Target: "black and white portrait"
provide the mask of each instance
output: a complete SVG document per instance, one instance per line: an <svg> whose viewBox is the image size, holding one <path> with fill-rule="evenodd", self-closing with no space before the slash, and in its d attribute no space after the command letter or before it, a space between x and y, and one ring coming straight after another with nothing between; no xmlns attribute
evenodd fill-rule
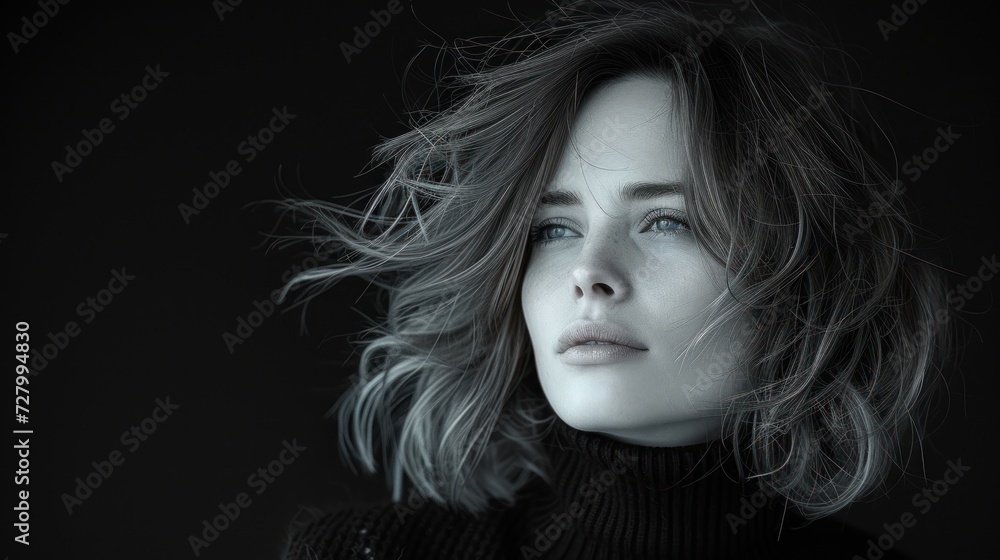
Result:
<svg viewBox="0 0 1000 560"><path fill-rule="evenodd" d="M1000 387L989 351L997 334L993 279L998 272L994 182L992 10L923 0L878 3L634 0L461 3L402 0L353 5L215 0L181 6L143 4L91 6L54 0L8 5L7 161L12 172L0 227L0 257L15 282L3 314L12 340L12 558L534 559L814 558L879 560L984 557L996 519L990 470L998 449L986 415Z"/></svg>

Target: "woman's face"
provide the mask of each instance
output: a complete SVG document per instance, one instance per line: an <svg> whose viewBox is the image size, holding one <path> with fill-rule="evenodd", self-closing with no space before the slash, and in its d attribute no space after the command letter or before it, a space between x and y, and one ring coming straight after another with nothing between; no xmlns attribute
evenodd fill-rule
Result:
<svg viewBox="0 0 1000 560"><path fill-rule="evenodd" d="M576 429L603 433L624 442L655 446L685 445L719 437L721 424L720 400L742 387L732 370L735 359L728 335L738 331L732 323L684 357L684 345L705 323L707 305L726 291L724 266L700 254L696 240L687 226L681 184L685 180L684 149L687 133L678 126L670 80L634 75L614 80L591 92L584 100L551 183L546 188L532 221L533 235L521 300L539 378L547 399L561 419Z"/></svg>

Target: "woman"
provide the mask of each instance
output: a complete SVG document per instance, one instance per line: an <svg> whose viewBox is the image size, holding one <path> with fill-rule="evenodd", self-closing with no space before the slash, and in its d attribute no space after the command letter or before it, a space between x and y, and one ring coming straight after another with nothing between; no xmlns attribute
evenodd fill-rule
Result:
<svg viewBox="0 0 1000 560"><path fill-rule="evenodd" d="M914 237L893 181L871 157L859 103L814 37L759 15L748 2L697 8L674 3L605 1L560 6L549 17L476 55L460 50L458 73L442 85L443 108L376 148L376 158L393 169L364 212L320 202L288 202L322 227L314 241L343 250L346 260L299 274L285 290L305 285L307 298L350 276L364 277L389 293L388 313L363 348L358 380L337 404L342 452L368 472L377 472L380 457L395 497L391 505L329 512L292 531L287 558L670 558L893 557L873 539L825 518L878 487L920 410L949 338L945 287L924 261L913 256ZM353 229L341 218L360 218Z"/></svg>

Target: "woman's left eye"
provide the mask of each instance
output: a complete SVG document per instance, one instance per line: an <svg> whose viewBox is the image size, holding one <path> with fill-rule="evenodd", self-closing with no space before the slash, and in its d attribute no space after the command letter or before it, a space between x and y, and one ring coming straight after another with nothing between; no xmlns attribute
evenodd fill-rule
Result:
<svg viewBox="0 0 1000 560"><path fill-rule="evenodd" d="M668 217L662 217L654 219L652 222L649 229L656 231L665 233L688 229L688 225L676 219Z"/></svg>
<svg viewBox="0 0 1000 560"><path fill-rule="evenodd" d="M651 230L656 233L673 233L681 231L690 230L689 224L680 216L664 209L660 209L649 212L643 223L647 225L642 231Z"/></svg>

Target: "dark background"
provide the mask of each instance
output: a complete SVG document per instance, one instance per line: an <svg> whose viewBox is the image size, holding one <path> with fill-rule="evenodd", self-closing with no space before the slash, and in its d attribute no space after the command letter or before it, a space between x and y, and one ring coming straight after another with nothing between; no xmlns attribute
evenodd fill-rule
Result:
<svg viewBox="0 0 1000 560"><path fill-rule="evenodd" d="M66 4L16 54L7 43L4 97L5 200L0 211L0 264L13 283L3 304L3 327L13 346L15 321L29 321L33 348L40 349L72 319L81 330L31 381L30 547L12 543L12 558L88 557L170 559L194 557L187 538L243 491L253 500L200 558L276 558L288 523L299 507L386 497L382 476L355 478L338 460L334 421L324 419L356 364L349 341L373 306L360 281L348 281L310 305L303 335L300 309L274 313L231 353L222 339L281 283L282 273L304 260L306 248L267 252L267 237L278 221L271 207L246 205L291 193L328 200L373 186L382 172L363 174L374 142L405 130L402 73L422 44L502 34L515 28L513 14L533 19L551 7L540 2L409 2L349 64L339 48L387 2L343 6L316 2L285 4L245 1L220 19L210 0L192 3ZM907 191L916 215L956 285L967 281L997 251L995 61L996 14L975 5L929 0L885 41L875 22L891 17L893 2L817 2L806 10L791 2L768 4L782 13L824 25L843 42L868 101L890 125L900 163L932 145L938 127L951 125L962 137ZM959 371L952 373L934 430L900 482L840 516L876 536L912 506L909 499L958 459L972 468L895 546L917 558L972 557L995 540L997 481L990 467L997 464L995 400L999 387L993 352L998 338L993 284L987 281L959 316L967 334ZM237 145L269 122L272 109L285 107L297 117L187 225L177 208L237 155ZM107 116L116 126L73 172L58 181L50 165ZM69 515L61 497L117 449L126 459ZM110 109L111 102L140 83L149 64L170 74L124 121ZM120 441L121 434L150 415L159 397L180 406L132 453ZM260 495L246 480L293 440L306 448ZM121 266L136 278L87 324L75 309L102 289ZM22 18L41 10L36 2L10 2L1 20L4 33L21 32ZM429 50L418 58L417 75L431 75L436 52Z"/></svg>

